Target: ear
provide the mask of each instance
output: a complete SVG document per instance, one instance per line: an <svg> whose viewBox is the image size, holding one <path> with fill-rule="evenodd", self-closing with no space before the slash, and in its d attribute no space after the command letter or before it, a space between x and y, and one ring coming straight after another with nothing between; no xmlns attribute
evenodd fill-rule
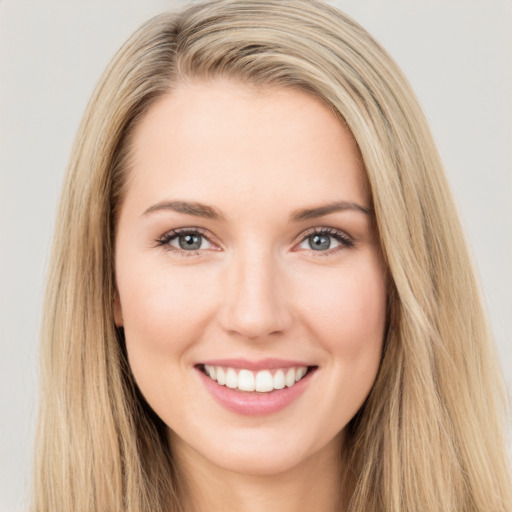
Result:
<svg viewBox="0 0 512 512"><path fill-rule="evenodd" d="M113 303L113 314L116 327L122 327L123 325L123 318L122 311L119 294L117 290L114 292Z"/></svg>

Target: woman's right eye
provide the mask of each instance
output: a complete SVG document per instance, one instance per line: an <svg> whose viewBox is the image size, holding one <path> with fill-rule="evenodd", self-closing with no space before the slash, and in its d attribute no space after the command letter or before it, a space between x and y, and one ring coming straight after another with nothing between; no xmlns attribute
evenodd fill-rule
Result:
<svg viewBox="0 0 512 512"><path fill-rule="evenodd" d="M175 230L167 233L157 240L159 246L163 246L170 251L179 253L185 256L192 255L196 255L201 250L214 249L213 245L204 234L196 230Z"/></svg>

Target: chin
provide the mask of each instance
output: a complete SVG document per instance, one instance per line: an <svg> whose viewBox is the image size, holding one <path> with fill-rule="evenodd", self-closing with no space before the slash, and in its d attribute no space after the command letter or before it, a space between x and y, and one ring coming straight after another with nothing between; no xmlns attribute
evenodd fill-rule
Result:
<svg viewBox="0 0 512 512"><path fill-rule="evenodd" d="M172 445L174 450L182 451L192 447L197 456L218 470L251 476L273 476L299 470L303 463L317 459L320 465L340 459L343 431L321 439L310 436L301 436L281 432L277 433L260 425L259 428L247 430L234 430L218 439L211 435L208 439L196 439L193 444L188 440L172 439Z"/></svg>
<svg viewBox="0 0 512 512"><path fill-rule="evenodd" d="M279 450L275 447L267 450L259 448L239 450L234 449L230 451L212 455L211 462L220 468L229 472L251 476L274 476L280 474L289 472L299 467L302 461L309 457L305 454L301 453L295 448L287 451ZM218 459L215 455L219 455Z"/></svg>

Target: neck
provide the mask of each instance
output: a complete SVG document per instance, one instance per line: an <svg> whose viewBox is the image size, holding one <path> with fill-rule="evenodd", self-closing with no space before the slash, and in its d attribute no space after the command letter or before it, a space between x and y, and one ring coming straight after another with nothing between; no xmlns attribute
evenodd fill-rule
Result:
<svg viewBox="0 0 512 512"><path fill-rule="evenodd" d="M342 460L342 435L337 436L326 446L297 465L278 474L242 474L219 467L203 457L187 445L182 444L171 435L173 452L179 476L181 491L181 502L184 510L196 512L231 512L243 510L245 512L297 512L297 510L322 510L322 512L344 512L346 497L342 490L344 467Z"/></svg>

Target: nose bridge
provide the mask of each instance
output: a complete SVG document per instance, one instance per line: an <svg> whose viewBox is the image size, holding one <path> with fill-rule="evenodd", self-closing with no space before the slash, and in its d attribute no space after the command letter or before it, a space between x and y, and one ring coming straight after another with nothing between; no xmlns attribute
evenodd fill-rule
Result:
<svg viewBox="0 0 512 512"><path fill-rule="evenodd" d="M291 316L283 294L283 275L279 271L279 263L269 247L263 248L252 245L239 249L233 256L224 288L224 301L222 319L224 329L231 332L235 332L244 337L250 339L260 338L286 330L291 320Z"/></svg>

